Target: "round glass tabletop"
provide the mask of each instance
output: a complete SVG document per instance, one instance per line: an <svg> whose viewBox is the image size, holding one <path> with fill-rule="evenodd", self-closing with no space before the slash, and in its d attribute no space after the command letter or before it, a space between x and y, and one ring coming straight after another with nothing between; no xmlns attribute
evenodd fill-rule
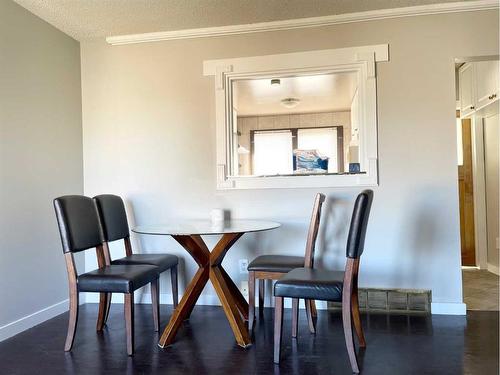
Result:
<svg viewBox="0 0 500 375"><path fill-rule="evenodd" d="M231 233L242 233L263 231L275 229L282 225L279 223L270 221L252 220L232 220L220 222L213 222L210 220L179 220L169 224L157 225L150 225L138 226L132 229L132 231L139 234L160 235L213 235Z"/></svg>

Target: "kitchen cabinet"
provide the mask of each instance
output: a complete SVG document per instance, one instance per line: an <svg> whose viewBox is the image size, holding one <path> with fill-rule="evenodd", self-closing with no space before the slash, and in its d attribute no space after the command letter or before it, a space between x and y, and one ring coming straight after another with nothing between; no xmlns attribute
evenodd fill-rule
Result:
<svg viewBox="0 0 500 375"><path fill-rule="evenodd" d="M461 118L465 118L498 101L499 91L499 61L483 61L479 62L473 62L467 63L459 68L459 86L460 108L460 114Z"/></svg>
<svg viewBox="0 0 500 375"><path fill-rule="evenodd" d="M474 78L474 66L472 63L468 63L459 68L459 81L460 103L460 111L461 117L465 117L473 113L475 109L475 101Z"/></svg>
<svg viewBox="0 0 500 375"><path fill-rule="evenodd" d="M351 105L351 135L350 146L359 146L359 109L360 111L359 105L359 101L358 92L357 89L353 97Z"/></svg>
<svg viewBox="0 0 500 375"><path fill-rule="evenodd" d="M498 74L499 66L499 61L484 61L475 63L476 81L476 107L479 109L489 104L497 98L499 89L498 85L499 73Z"/></svg>

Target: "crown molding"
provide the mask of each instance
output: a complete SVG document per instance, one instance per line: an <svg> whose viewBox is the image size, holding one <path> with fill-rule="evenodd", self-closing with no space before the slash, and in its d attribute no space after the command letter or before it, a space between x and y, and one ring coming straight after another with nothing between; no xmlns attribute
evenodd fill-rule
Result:
<svg viewBox="0 0 500 375"><path fill-rule="evenodd" d="M253 33L317 27L349 23L370 21L384 19L450 13L499 9L499 0L476 0L407 7L377 10L318 17L305 18L277 21L216 27L189 29L116 36L106 37L107 44L118 45L162 41L211 37Z"/></svg>

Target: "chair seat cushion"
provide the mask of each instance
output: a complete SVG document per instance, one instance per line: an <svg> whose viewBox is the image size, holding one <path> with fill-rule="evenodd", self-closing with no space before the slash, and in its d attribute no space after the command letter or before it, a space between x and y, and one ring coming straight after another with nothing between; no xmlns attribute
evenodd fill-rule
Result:
<svg viewBox="0 0 500 375"><path fill-rule="evenodd" d="M112 265L125 265L129 264L136 265L144 264L149 265L153 265L159 268L159 272L162 272L171 268L178 264L178 257L174 255L168 254L132 254L132 255L112 261Z"/></svg>
<svg viewBox="0 0 500 375"><path fill-rule="evenodd" d="M274 290L274 295L280 297L284 297L341 302L342 296L344 271L332 271L320 269L302 268L297 268L288 273L275 283Z"/></svg>
<svg viewBox="0 0 500 375"><path fill-rule="evenodd" d="M78 290L82 292L105 292L130 293L155 280L159 275L159 268L151 265L111 265L80 275L77 280L78 286Z"/></svg>
<svg viewBox="0 0 500 375"><path fill-rule="evenodd" d="M298 256L276 255L263 255L254 259L248 266L248 271L275 272L286 273L296 268L304 267L304 257Z"/></svg>

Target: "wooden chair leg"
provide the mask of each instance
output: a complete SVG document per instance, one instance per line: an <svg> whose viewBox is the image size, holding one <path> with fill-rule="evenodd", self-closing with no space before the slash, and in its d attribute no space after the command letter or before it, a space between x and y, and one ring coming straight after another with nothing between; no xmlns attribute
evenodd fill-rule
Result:
<svg viewBox="0 0 500 375"><path fill-rule="evenodd" d="M275 297L275 310L274 333L274 363L279 364L280 360L281 348L282 333L283 319L283 297Z"/></svg>
<svg viewBox="0 0 500 375"><path fill-rule="evenodd" d="M317 333L316 332L316 324L314 319L312 315L312 312L311 303L308 302L308 300L305 301L306 313L307 319L310 332L313 334Z"/></svg>
<svg viewBox="0 0 500 375"><path fill-rule="evenodd" d="M151 282L151 297L153 313L153 319L155 332L159 332L159 313L160 315L159 308L159 279L154 280L156 281Z"/></svg>
<svg viewBox="0 0 500 375"><path fill-rule="evenodd" d="M171 286L173 299L173 303L174 309L177 308L178 304L178 266L176 265L175 267L171 268L170 273L171 271Z"/></svg>
<svg viewBox="0 0 500 375"><path fill-rule="evenodd" d="M108 316L109 318L110 309L111 305L112 293L106 293L108 294L107 301L106 311L105 313L104 324L107 324Z"/></svg>
<svg viewBox="0 0 500 375"><path fill-rule="evenodd" d="M265 290L265 280L263 279L259 279L259 315L262 316L264 311Z"/></svg>
<svg viewBox="0 0 500 375"><path fill-rule="evenodd" d="M249 282L248 280L249 286L248 288L249 292L249 302L248 323L248 327L249 331L252 331L254 325L255 317L255 272L250 270L249 275Z"/></svg>
<svg viewBox="0 0 500 375"><path fill-rule="evenodd" d="M299 310L298 312L299 303L299 299L297 298L293 298L292 301L292 338L297 338L298 326L298 316Z"/></svg>
<svg viewBox="0 0 500 375"><path fill-rule="evenodd" d="M357 361L353 338L352 315L352 308L351 303L352 299L352 295L343 296L342 307L342 311L343 325L345 340L349 358L351 365L353 373L359 373L359 369Z"/></svg>
<svg viewBox="0 0 500 375"><path fill-rule="evenodd" d="M74 340L77 326L79 307L79 295L75 285L74 287L70 287L69 315L68 327L64 350L67 352L71 350L73 345Z"/></svg>
<svg viewBox="0 0 500 375"><path fill-rule="evenodd" d="M308 300L308 304L309 302L311 306L311 314L313 318L317 318L317 312L315 300Z"/></svg>
<svg viewBox="0 0 500 375"><path fill-rule="evenodd" d="M105 324L106 318L106 313L108 306L108 297L109 297L108 293L102 292L100 294L100 298L98 312L98 317L96 327L97 332L99 332L103 330Z"/></svg>
<svg viewBox="0 0 500 375"><path fill-rule="evenodd" d="M354 323L354 327L358 338L360 348L361 347L366 347L366 343L364 335L360 317L359 304L358 298L357 291L353 292L351 300L352 306L352 318Z"/></svg>
<svg viewBox="0 0 500 375"><path fill-rule="evenodd" d="M132 292L128 294L124 294L124 299L125 303L124 304L125 316L126 332L127 350L128 356L132 356L134 352L134 296Z"/></svg>

